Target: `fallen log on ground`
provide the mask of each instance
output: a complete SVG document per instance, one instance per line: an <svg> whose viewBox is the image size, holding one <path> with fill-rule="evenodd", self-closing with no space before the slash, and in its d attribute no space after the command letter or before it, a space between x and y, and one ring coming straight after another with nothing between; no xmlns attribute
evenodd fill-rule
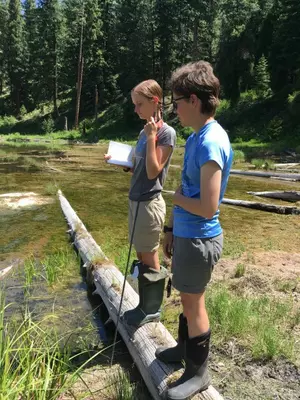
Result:
<svg viewBox="0 0 300 400"><path fill-rule="evenodd" d="M295 207L291 206L282 206L264 203L254 202L250 201L238 200L233 199L223 198L222 204L238 206L254 209L256 209L262 211L271 212L280 214L293 215L300 215L300 208ZM174 194L174 191L167 190L163 190L164 193L173 194Z"/></svg>
<svg viewBox="0 0 300 400"><path fill-rule="evenodd" d="M107 308L111 318L116 323L119 308L124 277L114 264L107 259L101 249L90 235L81 221L65 197L59 190L58 194L63 212L66 218L70 228L69 232L72 236L79 253L88 269L96 287L95 293L100 295ZM173 346L177 343L162 323L149 323L135 330L128 326L120 319L118 329L152 396L156 400L161 399L164 395L169 381L174 371L172 367L161 362L155 357L155 352L156 348L162 345ZM123 303L121 312L134 308L138 303L138 295L126 281ZM196 400L223 400L223 397L211 386L205 391L192 398Z"/></svg>
<svg viewBox="0 0 300 400"><path fill-rule="evenodd" d="M300 174L284 173L286 174L274 172L251 171L238 170L231 169L230 174L235 175L239 175L252 176L277 179L282 179L292 181L300 181Z"/></svg>
<svg viewBox="0 0 300 400"><path fill-rule="evenodd" d="M300 168L300 163L278 163L274 164L274 165L276 169L277 168L281 169L281 168L285 169L296 168L294 167Z"/></svg>
<svg viewBox="0 0 300 400"><path fill-rule="evenodd" d="M277 199L293 202L295 202L300 201L300 192L298 191L277 191L273 192L271 191L259 192L255 192L249 191L248 194L251 194L260 197L272 198Z"/></svg>
<svg viewBox="0 0 300 400"><path fill-rule="evenodd" d="M256 202L239 200L230 199L224 198L221 204L225 204L244 207L263 211L277 213L277 214L296 215L300 215L300 208L295 207L291 206L282 206L270 204Z"/></svg>

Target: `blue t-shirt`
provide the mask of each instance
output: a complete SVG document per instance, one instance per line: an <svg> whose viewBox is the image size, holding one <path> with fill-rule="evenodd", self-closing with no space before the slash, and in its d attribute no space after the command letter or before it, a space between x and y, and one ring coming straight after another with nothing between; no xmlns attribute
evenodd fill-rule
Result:
<svg viewBox="0 0 300 400"><path fill-rule="evenodd" d="M191 134L186 142L184 160L184 164L182 174L182 194L187 197L200 199L200 171L202 166L209 161L215 161L220 167L222 171L222 177L219 204L220 204L224 196L230 172L233 157L233 153L228 136L224 129L219 125L217 121L213 120L202 127L198 133ZM175 236L186 238L209 238L214 237L222 233L222 229L219 220L219 209L212 218L208 219L191 213L178 206L174 206L174 214L173 231Z"/></svg>

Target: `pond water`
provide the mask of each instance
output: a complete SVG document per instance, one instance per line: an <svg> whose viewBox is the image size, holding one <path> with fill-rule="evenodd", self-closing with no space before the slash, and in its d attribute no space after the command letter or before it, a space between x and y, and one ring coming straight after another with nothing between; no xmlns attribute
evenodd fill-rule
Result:
<svg viewBox="0 0 300 400"><path fill-rule="evenodd" d="M11 304L8 313L11 317L18 311L22 311L26 305L37 319L47 317L44 322L71 336L75 347L99 348L108 339L98 312L102 308L101 301L92 302L88 298L85 284L80 273L80 263L69 240L66 222L60 208L56 193L60 189L94 238L108 257L112 259L120 269L124 271L128 251L127 234L127 197L130 175L122 172L119 168L106 165L102 159L108 145L85 145L63 146L56 148L38 145L14 146L0 145L0 270L14 263L18 264L13 273L1 283L6 287L6 302ZM240 252L254 253L267 250L280 250L292 253L299 252L299 240L290 240L299 237L300 218L296 216L287 216L221 205L221 220L226 238L224 253L224 257L233 257ZM226 197L235 199L254 200L253 196L247 194L247 191L290 190L299 190L299 183L295 183L250 177L232 176L229 181ZM61 254L66 255L67 267L59 272L59 280L50 286L46 278L46 264L54 253L59 258ZM164 189L173 190L177 187L180 177L180 166L182 162L183 148L178 148L175 152ZM29 260L33 260L35 272L29 292L24 289L26 278L24 267ZM262 202L291 205L288 203L267 199L258 199ZM171 196L164 194L169 213L171 208Z"/></svg>

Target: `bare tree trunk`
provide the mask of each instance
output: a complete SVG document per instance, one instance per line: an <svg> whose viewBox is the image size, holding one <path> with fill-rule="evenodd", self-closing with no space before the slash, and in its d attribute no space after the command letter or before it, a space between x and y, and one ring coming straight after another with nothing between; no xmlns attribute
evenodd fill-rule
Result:
<svg viewBox="0 0 300 400"><path fill-rule="evenodd" d="M67 131L68 131L68 118L65 116L64 130Z"/></svg>
<svg viewBox="0 0 300 400"><path fill-rule="evenodd" d="M98 100L99 102L98 89L96 84L95 87L95 112L94 119L97 120L98 112Z"/></svg>
<svg viewBox="0 0 300 400"><path fill-rule="evenodd" d="M55 62L54 69L53 90L53 97L54 113L56 117L59 116L58 106L57 102L58 104L58 80L57 61L57 48L56 37L55 37L54 56L54 64Z"/></svg>
<svg viewBox="0 0 300 400"><path fill-rule="evenodd" d="M83 68L83 59L82 55L83 39L84 18L84 10L82 10L82 21L81 25L80 42L79 51L78 64L77 85L76 84L77 90L76 104L75 119L75 129L78 129L79 119L80 101L82 84Z"/></svg>

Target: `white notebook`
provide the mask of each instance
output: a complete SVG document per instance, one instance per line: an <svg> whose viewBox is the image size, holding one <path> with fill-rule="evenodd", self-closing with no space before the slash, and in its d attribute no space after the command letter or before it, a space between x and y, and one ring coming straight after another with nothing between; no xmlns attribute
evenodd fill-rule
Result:
<svg viewBox="0 0 300 400"><path fill-rule="evenodd" d="M113 141L109 141L109 147L107 153L112 158L107 161L110 164L118 165L130 168L133 168L133 157L134 149L132 146L125 144Z"/></svg>

